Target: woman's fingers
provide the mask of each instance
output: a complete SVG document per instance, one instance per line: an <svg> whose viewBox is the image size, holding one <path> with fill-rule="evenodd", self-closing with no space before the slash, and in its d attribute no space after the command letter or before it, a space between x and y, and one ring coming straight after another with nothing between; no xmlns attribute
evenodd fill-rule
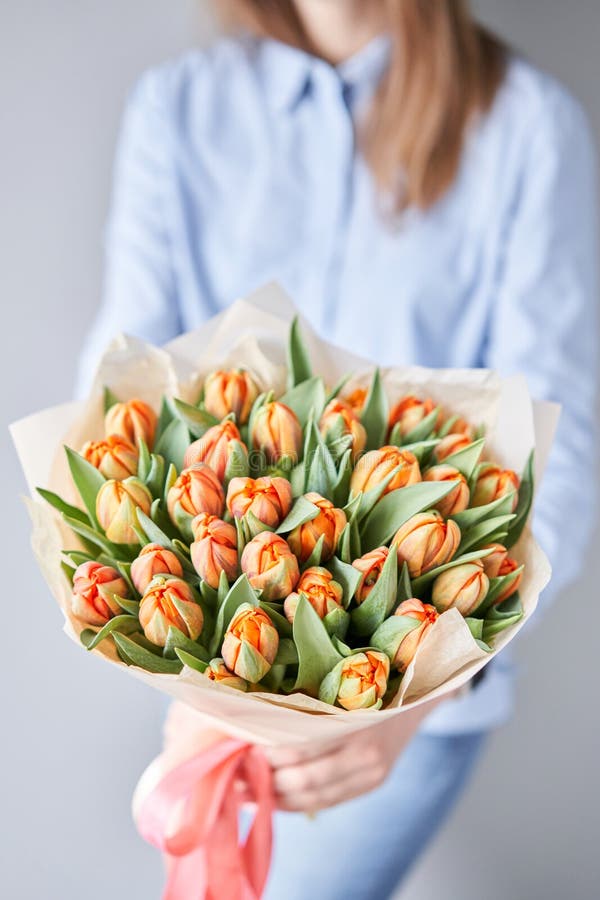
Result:
<svg viewBox="0 0 600 900"><path fill-rule="evenodd" d="M274 771L274 784L276 793L280 794L295 793L317 790L356 771L360 770L363 765L360 755L343 750L338 750L324 756L296 765L280 767Z"/></svg>
<svg viewBox="0 0 600 900"><path fill-rule="evenodd" d="M338 740L325 744L313 744L306 742L298 746L276 747L264 747L264 752L271 766L276 769L285 766L295 766L339 751L344 745Z"/></svg>
<svg viewBox="0 0 600 900"><path fill-rule="evenodd" d="M326 786L321 786L317 789L312 789L286 794L278 798L278 807L283 810L293 812L313 812L330 807L357 797L374 789L384 782L389 770L382 764L354 771L345 777L335 781Z"/></svg>

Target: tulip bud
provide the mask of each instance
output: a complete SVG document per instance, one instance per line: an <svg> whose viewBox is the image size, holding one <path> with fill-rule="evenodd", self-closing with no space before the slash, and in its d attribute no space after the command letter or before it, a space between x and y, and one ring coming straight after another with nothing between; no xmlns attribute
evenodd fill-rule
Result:
<svg viewBox="0 0 600 900"><path fill-rule="evenodd" d="M439 613L454 607L465 617L471 616L477 609L485 598L489 589L489 579L485 573L482 561L477 560L472 562L458 565L443 572L435 579L432 590L432 601Z"/></svg>
<svg viewBox="0 0 600 900"><path fill-rule="evenodd" d="M435 405L430 398L422 400L412 395L408 395L400 399L398 403L392 408L389 419L389 431L391 432L397 424L399 426L400 434L404 437L420 424L425 418L433 412Z"/></svg>
<svg viewBox="0 0 600 900"><path fill-rule="evenodd" d="M258 395L258 389L254 381L248 372L242 369L234 369L227 371L219 370L208 375L204 384L204 405L206 410L219 420L223 419L232 412L236 415L236 424L241 425L247 422L252 407Z"/></svg>
<svg viewBox="0 0 600 900"><path fill-rule="evenodd" d="M229 485L227 495L227 507L232 516L238 520L250 512L267 527L276 529L286 517L292 507L292 490L290 482L285 478L276 476L253 479L240 477L232 479Z"/></svg>
<svg viewBox="0 0 600 900"><path fill-rule="evenodd" d="M146 486L136 478L130 477L122 481L110 480L105 482L98 492L96 500L96 515L99 523L104 530L109 541L119 544L125 543L134 544L140 542L135 530L138 524L136 509L140 509L149 516L152 502L152 495Z"/></svg>
<svg viewBox="0 0 600 900"><path fill-rule="evenodd" d="M139 440L143 440L151 450L153 444L158 420L155 411L146 403L138 398L125 402L119 402L110 407L105 416L105 432L109 435L117 434L125 438L133 445L137 447Z"/></svg>
<svg viewBox="0 0 600 900"><path fill-rule="evenodd" d="M114 615L118 615L122 610L113 598L114 593L121 597L127 597L128 591L126 582L115 569L95 561L87 561L78 566L73 575L73 592L71 598L71 608L74 615L88 625L99 626L105 625Z"/></svg>
<svg viewBox="0 0 600 900"><path fill-rule="evenodd" d="M193 519L202 512L218 517L222 515L224 507L224 491L217 475L207 464L200 463L189 468L184 469L169 490L167 496L167 507L171 520L181 531L188 541L193 537L191 525Z"/></svg>
<svg viewBox="0 0 600 900"><path fill-rule="evenodd" d="M334 429L342 428L337 432L338 437L351 437L351 445L354 456L360 455L366 446L367 436L366 431L360 420L350 404L337 397L326 406L319 423L320 432L325 438Z"/></svg>
<svg viewBox="0 0 600 900"><path fill-rule="evenodd" d="M502 566L508 555L507 549L501 543L491 543L481 548L484 550L490 550L494 551L481 559L486 575L491 579L499 576Z"/></svg>
<svg viewBox="0 0 600 900"><path fill-rule="evenodd" d="M346 515L343 510L335 508L332 502L313 492L309 492L304 497L319 508L319 512L315 518L295 528L288 536L288 542L290 547L302 564L309 558L321 536L324 537L321 561L326 561L334 554L339 538L347 523Z"/></svg>
<svg viewBox="0 0 600 900"><path fill-rule="evenodd" d="M285 460L297 461L302 443L302 431L300 423L295 413L286 405L277 401L272 401L259 408L253 418L251 438L253 447L264 452L269 462L276 463Z"/></svg>
<svg viewBox="0 0 600 900"><path fill-rule="evenodd" d="M216 590L219 585L221 572L225 572L228 582L234 581L238 573L237 535L235 527L214 516L202 512L191 523L194 540L190 547L192 563L196 571L203 580Z"/></svg>
<svg viewBox="0 0 600 900"><path fill-rule="evenodd" d="M81 455L108 479L121 480L136 474L138 465L138 451L129 441L119 435L109 435L106 439L99 441L88 441L82 449Z"/></svg>
<svg viewBox="0 0 600 900"><path fill-rule="evenodd" d="M298 562L287 542L277 534L265 531L258 534L246 544L242 554L241 567L255 590L261 590L265 600L276 600L286 598L294 589L299 579L299 571Z"/></svg>
<svg viewBox="0 0 600 900"><path fill-rule="evenodd" d="M393 616L383 622L372 637L372 645L386 652L395 667L400 673L404 673L412 661L421 642L431 627L439 617L437 610L431 605L422 603L419 599L411 598L401 603Z"/></svg>
<svg viewBox="0 0 600 900"><path fill-rule="evenodd" d="M378 547L352 562L352 566L361 572L362 576L357 588L355 595L356 602L360 604L365 601L377 582L388 556L389 552L388 547Z"/></svg>
<svg viewBox="0 0 600 900"><path fill-rule="evenodd" d="M350 486L350 492L354 497L360 492L365 493L378 485L396 468L401 467L385 488L384 494L421 481L421 475L418 461L411 452L394 446L385 446L377 450L369 451L360 458L355 467L351 477Z"/></svg>
<svg viewBox="0 0 600 900"><path fill-rule="evenodd" d="M446 435L454 435L459 434L468 437L472 442L474 435L473 428L466 419L456 416L452 416L447 419L445 431L446 431ZM453 421L450 423L450 418Z"/></svg>
<svg viewBox="0 0 600 900"><path fill-rule="evenodd" d="M184 468L188 468L196 464L204 463L210 466L217 475L220 481L224 481L227 468L233 448L241 445L247 456L247 450L241 439L240 432L234 423L229 420L209 428L201 438L190 445L185 454L183 462Z"/></svg>
<svg viewBox="0 0 600 900"><path fill-rule="evenodd" d="M396 547L400 568L406 561L411 578L418 578L423 574L451 560L460 544L461 534L458 525L452 520L444 521L440 514L435 511L415 514L398 530L391 544Z"/></svg>
<svg viewBox="0 0 600 900"><path fill-rule="evenodd" d="M472 506L476 507L486 505L514 491L514 497L512 505L512 512L516 509L518 502L518 491L520 484L520 480L517 474L511 470L505 470L492 463L483 465L479 472L472 500Z"/></svg>
<svg viewBox="0 0 600 900"><path fill-rule="evenodd" d="M386 692L390 668L389 660L386 654L377 650L368 650L352 654L340 661L322 682L318 697L324 702L340 706L347 710L378 708Z"/></svg>
<svg viewBox="0 0 600 900"><path fill-rule="evenodd" d="M352 408L357 415L360 415L363 411L367 396L367 389L359 387L355 389L348 395L343 398L348 405Z"/></svg>
<svg viewBox="0 0 600 900"><path fill-rule="evenodd" d="M243 603L235 614L226 631L222 647L222 657L228 669L252 684L258 683L268 673L277 655L279 644L279 635L268 614L261 609Z"/></svg>
<svg viewBox="0 0 600 900"><path fill-rule="evenodd" d="M202 632L204 621L202 609L196 601L191 587L183 580L175 576L155 576L141 599L139 610L139 619L146 637L153 643L159 646L165 646L170 626L176 628L194 642Z"/></svg>
<svg viewBox="0 0 600 900"><path fill-rule="evenodd" d="M157 575L171 575L179 577L183 575L182 565L176 555L171 550L163 548L159 543L151 543L144 546L137 557L131 565L130 573L132 582L139 593L143 594L152 580Z"/></svg>
<svg viewBox="0 0 600 900"><path fill-rule="evenodd" d="M296 591L288 595L284 603L284 612L289 622L293 623L297 605L301 593L305 594L308 600L320 619L324 619L328 614L342 607L343 589L341 585L333 580L332 574L325 568L317 566L307 568L302 574L296 586Z"/></svg>
<svg viewBox="0 0 600 900"><path fill-rule="evenodd" d="M471 438L468 434L462 433L451 433L442 438L434 448L432 454L435 460L440 463L448 457L468 447L472 442Z"/></svg>
<svg viewBox="0 0 600 900"><path fill-rule="evenodd" d="M430 482L458 481L456 487L436 504L435 508L446 518L465 510L469 505L470 493L466 478L458 469L448 465L438 465L430 468L423 476L423 481Z"/></svg>
<svg viewBox="0 0 600 900"><path fill-rule="evenodd" d="M494 601L494 605L498 605L503 602L519 590L524 572L520 572L516 577L514 581L505 588ZM507 556L502 563L498 572L498 577L504 577L513 573L519 568L519 563L515 560Z"/></svg>
<svg viewBox="0 0 600 900"><path fill-rule="evenodd" d="M222 658L216 658L211 660L204 674L208 679L244 692L248 690L248 683L245 679L240 677L229 670Z"/></svg>

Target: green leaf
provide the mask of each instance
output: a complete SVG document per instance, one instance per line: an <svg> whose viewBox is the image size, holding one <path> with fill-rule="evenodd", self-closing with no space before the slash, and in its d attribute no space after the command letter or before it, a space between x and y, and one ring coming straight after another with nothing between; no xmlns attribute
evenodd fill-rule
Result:
<svg viewBox="0 0 600 900"><path fill-rule="evenodd" d="M522 565L506 575L497 577L490 579L490 586L488 592L482 605L477 609L477 613L487 613L487 610L492 607L500 596L508 589L512 586L522 573L524 569L524 565Z"/></svg>
<svg viewBox="0 0 600 900"><path fill-rule="evenodd" d="M181 662L189 668L204 674L208 667L208 663L176 646L175 651L176 655Z"/></svg>
<svg viewBox="0 0 600 900"><path fill-rule="evenodd" d="M288 638L280 639L277 655L273 665L281 665L285 666L290 665L297 665L298 661L298 655L294 641Z"/></svg>
<svg viewBox="0 0 600 900"><path fill-rule="evenodd" d="M101 487L106 483L106 479L99 471L79 454L68 447L64 447L73 480L93 525L99 527L96 512L96 497Z"/></svg>
<svg viewBox="0 0 600 900"><path fill-rule="evenodd" d="M105 414L115 405L120 402L114 393L105 385L103 394L104 402L104 410Z"/></svg>
<svg viewBox="0 0 600 900"><path fill-rule="evenodd" d="M321 376L314 376L288 390L279 400L293 410L300 422L302 429L306 426L311 410L314 414L314 418L318 420L322 413L325 403L325 386Z"/></svg>
<svg viewBox="0 0 600 900"><path fill-rule="evenodd" d="M411 584L410 576L407 562L405 561L402 566L400 573L397 595L397 602L398 606L402 602L413 597L413 588Z"/></svg>
<svg viewBox="0 0 600 900"><path fill-rule="evenodd" d="M249 465L248 452L244 444L236 440L232 440L229 444L229 455L226 467L224 479L224 487L225 491L233 477L247 477L249 473Z"/></svg>
<svg viewBox="0 0 600 900"><path fill-rule="evenodd" d="M510 522L514 520L515 516L511 513L506 515L489 518L474 526L465 533L463 533L459 549L459 553L464 553L484 545L493 541L495 535L502 532L506 532L506 525Z"/></svg>
<svg viewBox="0 0 600 900"><path fill-rule="evenodd" d="M151 457L149 449L145 441L141 437L138 440L138 450L139 456L138 460L137 477L145 483L150 473L151 463Z"/></svg>
<svg viewBox="0 0 600 900"><path fill-rule="evenodd" d="M478 560L482 560L493 551L489 550L480 550L458 556L454 559L427 572L412 581L413 596L420 597L423 590L443 572L454 567Z"/></svg>
<svg viewBox="0 0 600 900"><path fill-rule="evenodd" d="M295 317L290 328L287 353L288 371L288 386L291 388L311 378L312 374L312 369L309 356L301 334L298 317Z"/></svg>
<svg viewBox="0 0 600 900"><path fill-rule="evenodd" d="M136 514L142 531L146 538L148 543L155 543L160 544L163 548L171 550L177 557L185 571L189 574L197 575L192 567L188 556L180 550L181 542L176 542L170 538L159 526L140 509L138 508Z"/></svg>
<svg viewBox="0 0 600 900"><path fill-rule="evenodd" d="M520 537L526 524L532 505L534 490L534 452L532 451L529 457L524 471L522 476L518 494L518 504L515 512L516 517L511 526L504 545L509 549L516 544Z"/></svg>
<svg viewBox="0 0 600 900"><path fill-rule="evenodd" d="M436 432L439 439L441 439L451 433L453 427L459 420L460 416L454 415L447 419L440 428Z"/></svg>
<svg viewBox="0 0 600 900"><path fill-rule="evenodd" d="M318 695L320 685L324 678L342 658L334 647L322 621L304 595L300 594L294 617L293 630L293 638L297 649L299 667L294 689L304 691L313 696Z"/></svg>
<svg viewBox="0 0 600 900"><path fill-rule="evenodd" d="M173 403L176 414L179 419L186 427L195 439L201 438L212 427L219 424L219 420L204 409L193 406L179 399L174 399Z"/></svg>
<svg viewBox="0 0 600 900"><path fill-rule="evenodd" d="M371 638L370 641L373 647L387 654L392 662L403 639L412 631L419 627L421 623L416 619L410 616L396 616L394 615L382 621Z"/></svg>
<svg viewBox="0 0 600 900"><path fill-rule="evenodd" d="M163 488L165 480L165 461L164 456L152 453L151 458L150 467L148 475L146 479L146 484L154 497L160 497L163 493Z"/></svg>
<svg viewBox="0 0 600 900"><path fill-rule="evenodd" d="M178 674L182 668L182 663L178 660L170 660L156 655L139 644L122 634L114 633L113 638L122 659L129 665L137 666L150 672L162 674Z"/></svg>
<svg viewBox="0 0 600 900"><path fill-rule="evenodd" d="M113 598L118 605L130 616L137 618L139 614L140 601L133 600L121 597L117 594L113 594Z"/></svg>
<svg viewBox="0 0 600 900"><path fill-rule="evenodd" d="M401 526L414 515L432 507L455 488L457 482L422 482L404 487L386 494L375 506L366 519L361 529L362 546L368 550L387 544Z"/></svg>
<svg viewBox="0 0 600 900"><path fill-rule="evenodd" d="M138 620L129 615L119 615L112 618L97 632L95 636L87 645L87 649L91 651L97 647L100 642L115 632L123 634L129 634L141 631L141 627Z"/></svg>
<svg viewBox="0 0 600 900"><path fill-rule="evenodd" d="M405 445L422 442L429 439L435 430L440 411L439 405L430 413L422 419L422 421L403 437L403 444Z"/></svg>
<svg viewBox="0 0 600 900"><path fill-rule="evenodd" d="M392 550L388 555L378 579L367 598L351 612L352 627L355 632L362 636L371 635L390 614L396 602L398 578L398 565L397 554Z"/></svg>
<svg viewBox="0 0 600 900"><path fill-rule="evenodd" d="M314 547L309 556L302 565L301 570L305 571L309 568L321 565L325 537L322 533L318 539Z"/></svg>
<svg viewBox="0 0 600 900"><path fill-rule="evenodd" d="M367 451L380 448L384 443L388 424L389 408L387 398L381 381L380 372L376 367L368 394L360 419L367 432Z"/></svg>
<svg viewBox="0 0 600 900"><path fill-rule="evenodd" d="M175 465L172 462L169 466L165 480L164 487L162 492L164 505L166 506L167 504L168 493L177 479L178 475ZM160 506L157 508L160 509Z"/></svg>
<svg viewBox="0 0 600 900"><path fill-rule="evenodd" d="M471 617L466 617L465 621L473 637L477 640L482 640L483 636L483 620Z"/></svg>
<svg viewBox="0 0 600 900"><path fill-rule="evenodd" d="M58 495L48 490L39 487L35 489L39 495L48 503L64 515L88 525L90 524L90 518L84 511L66 502Z"/></svg>
<svg viewBox="0 0 600 900"><path fill-rule="evenodd" d="M302 525L316 518L319 513L319 508L305 497L302 496L297 499L289 513L277 529L276 534L282 534L289 533L297 527Z"/></svg>
<svg viewBox="0 0 600 900"><path fill-rule="evenodd" d="M156 430L155 441L159 439L175 416L176 414L172 399L165 396L163 396Z"/></svg>
<svg viewBox="0 0 600 900"><path fill-rule="evenodd" d="M469 482L476 467L480 460L485 444L485 440L481 439L470 444L466 447L450 455L443 460L443 464L451 466L459 470Z"/></svg>
<svg viewBox="0 0 600 900"><path fill-rule="evenodd" d="M270 603L266 601L259 601L259 607L268 614L271 619L281 638L292 638L292 627L290 623L282 613L283 608L281 604Z"/></svg>
<svg viewBox="0 0 600 900"><path fill-rule="evenodd" d="M76 550L63 550L62 554L69 558L75 567L87 562L95 560L97 555L95 552L94 555Z"/></svg>
<svg viewBox="0 0 600 900"><path fill-rule="evenodd" d="M241 574L229 591L218 612L212 639L210 643L209 651L212 657L218 656L226 630L239 607L246 603L255 607L259 606L258 598L246 575Z"/></svg>
<svg viewBox="0 0 600 900"><path fill-rule="evenodd" d="M208 663L211 657L205 647L192 640L180 630L171 625L167 634L167 638L163 652L165 658L172 659L176 659L176 650L182 650L196 658Z"/></svg>
<svg viewBox="0 0 600 900"><path fill-rule="evenodd" d="M313 454L304 460L306 475L306 493L315 492L328 499L332 499L334 486L337 480L337 472L335 464L330 452L319 433L316 447Z"/></svg>
<svg viewBox="0 0 600 900"><path fill-rule="evenodd" d="M339 379L339 380L327 395L325 405L327 405L333 400L337 398L352 376L352 373L347 373Z"/></svg>
<svg viewBox="0 0 600 900"><path fill-rule="evenodd" d="M75 569L71 564L66 562L65 560L61 560L60 565L63 572L69 581L72 586L73 583L73 577Z"/></svg>
<svg viewBox="0 0 600 900"><path fill-rule="evenodd" d="M167 427L157 442L155 449L155 453L163 456L167 464L172 464L176 467L177 471L181 471L185 454L190 444L190 434L187 426L182 420L174 419Z"/></svg>
<svg viewBox="0 0 600 900"><path fill-rule="evenodd" d="M450 516L458 525L462 534L466 534L469 529L483 521L493 516L511 515L514 495L514 491L511 494L497 499L489 504L470 508Z"/></svg>
<svg viewBox="0 0 600 900"><path fill-rule="evenodd" d="M326 614L322 621L328 634L332 637L343 640L345 639L350 623L350 615L346 610L341 607L337 607Z"/></svg>
<svg viewBox="0 0 600 900"><path fill-rule="evenodd" d="M433 448L440 442L436 439L432 439L430 440L425 440L409 444L395 444L399 446L405 451L411 452L415 456L421 467L429 457Z"/></svg>
<svg viewBox="0 0 600 900"><path fill-rule="evenodd" d="M128 558L128 545L117 545L113 544L102 535L89 526L78 520L65 516L64 519L66 524L76 533L105 552L108 555L116 559Z"/></svg>
<svg viewBox="0 0 600 900"><path fill-rule="evenodd" d="M360 521L366 517L384 494L387 487L403 466L395 466L381 482L360 495L360 501L357 513L357 519Z"/></svg>
<svg viewBox="0 0 600 900"><path fill-rule="evenodd" d="M342 532L338 543L337 554L343 563L350 564L362 555L361 540L357 521L353 519L347 523Z"/></svg>
<svg viewBox="0 0 600 900"><path fill-rule="evenodd" d="M344 591L343 598L343 606L347 609L357 589L362 576L361 572L353 566L334 556L328 562L326 567L331 572L333 579L341 585Z"/></svg>
<svg viewBox="0 0 600 900"><path fill-rule="evenodd" d="M523 616L523 608L520 599L519 594L515 593L501 604L491 608L483 622L483 641L489 643L492 638L507 628L512 626L518 622Z"/></svg>
<svg viewBox="0 0 600 900"><path fill-rule="evenodd" d="M353 451L350 447L343 455L338 465L338 470L337 477L333 485L332 500L337 507L343 507L346 503L348 499L350 487L350 483L353 470Z"/></svg>

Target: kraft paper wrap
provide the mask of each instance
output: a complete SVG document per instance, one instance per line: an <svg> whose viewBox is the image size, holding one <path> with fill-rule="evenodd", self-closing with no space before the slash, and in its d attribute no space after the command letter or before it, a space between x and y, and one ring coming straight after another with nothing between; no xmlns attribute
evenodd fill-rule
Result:
<svg viewBox="0 0 600 900"><path fill-rule="evenodd" d="M89 400L48 409L13 424L11 430L32 498L27 501L33 524L32 547L50 589L65 615L65 632L76 642L83 625L71 615L69 605L70 586L60 566L60 550L78 546L77 538L63 525L58 514L35 495L35 486L44 486L71 500L76 499L61 445L79 449L85 441L103 436L103 389L106 384L119 397L139 397L158 407L162 394L175 395L193 403L205 374L217 367L245 366L263 389L272 388L279 394L285 390L285 355L290 321L297 310L279 286L270 285L230 307L198 329L158 349L132 337L120 336L111 344L100 363ZM527 529L512 553L526 567L520 593L524 609L524 619L496 637L492 655L479 649L461 615L453 608L441 615L420 645L391 706L385 710L343 711L301 694L242 693L209 680L187 667L178 675L153 674L121 663L110 639L93 651L137 678L202 713L206 724L246 740L267 744L333 740L346 733L362 729L461 688L515 636L535 611L539 595L551 576L549 562ZM532 446L536 448L536 484L544 469L559 411L551 404L533 404L523 377L503 379L488 370L435 370L418 367L399 367L382 370L383 381L391 404L407 392L431 397L451 412L487 429L486 452L507 467L522 471ZM355 373L349 387L368 384L374 364L323 341L304 320L301 327L316 371L331 385L347 372Z"/></svg>

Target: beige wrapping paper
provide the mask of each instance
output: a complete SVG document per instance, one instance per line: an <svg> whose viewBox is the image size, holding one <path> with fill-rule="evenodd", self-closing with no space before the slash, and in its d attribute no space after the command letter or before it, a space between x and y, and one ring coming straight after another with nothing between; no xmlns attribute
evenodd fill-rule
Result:
<svg viewBox="0 0 600 900"><path fill-rule="evenodd" d="M87 439L102 437L104 385L121 397L139 396L157 407L162 394L175 395L194 403L203 378L213 368L231 365L248 367L262 389L273 388L278 393L285 389L285 354L290 322L296 311L280 287L270 284L245 300L241 300L194 332L183 335L159 350L132 337L118 336L101 360L89 400L49 409L13 424L11 431L33 499L28 502L33 524L32 546L47 583L65 615L65 632L76 641L83 625L69 613L70 586L60 566L60 548L77 547L77 539L65 528L58 514L34 495L35 486L44 486L68 498L75 496L62 450L63 443L78 450ZM539 594L550 579L549 563L527 529L515 549L515 557L526 566L520 593L524 609L524 619L496 637L492 655L479 648L460 614L454 608L442 614L423 640L391 706L385 710L344 711L303 695L245 694L209 680L187 667L178 675L155 675L120 662L110 639L93 651L150 685L202 713L208 723L235 736L261 743L289 743L310 740L328 741L346 733L374 725L389 717L460 688L517 634L535 610ZM391 403L407 392L430 396L449 410L486 427L490 442L486 446L503 465L521 472L532 447L536 447L536 473L539 484L557 419L558 409L550 404L532 404L524 378L502 379L488 370L433 370L417 367L383 369L383 381ZM354 384L367 384L374 368L371 363L320 339L306 323L302 322L304 336L316 370L330 385L351 370Z"/></svg>

